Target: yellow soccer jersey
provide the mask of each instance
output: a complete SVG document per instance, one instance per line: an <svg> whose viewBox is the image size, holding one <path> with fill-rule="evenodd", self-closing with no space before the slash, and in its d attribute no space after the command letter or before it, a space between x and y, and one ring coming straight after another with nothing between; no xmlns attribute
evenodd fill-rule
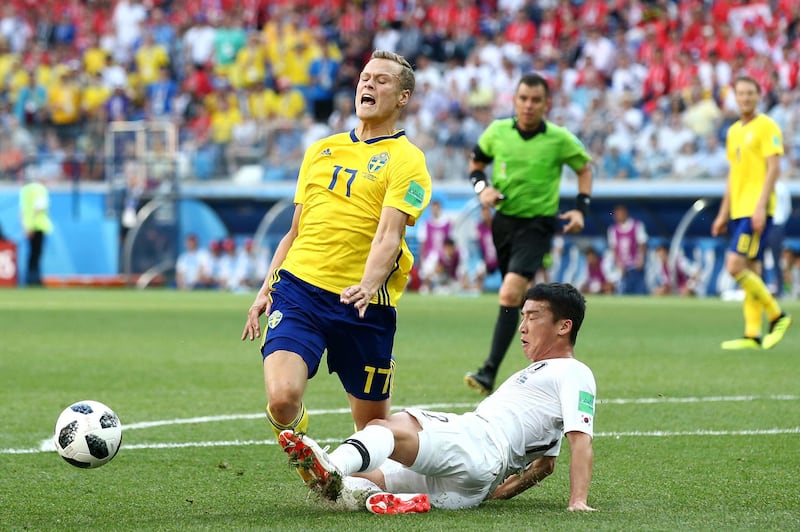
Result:
<svg viewBox="0 0 800 532"><path fill-rule="evenodd" d="M106 86L97 84L92 84L85 87L82 92L82 104L83 110L90 113L95 111L104 105L109 99L112 93L111 89Z"/></svg>
<svg viewBox="0 0 800 532"><path fill-rule="evenodd" d="M211 115L212 141L219 143L227 143L231 141L234 127L242 122L242 118L238 107L232 107L227 110L215 110Z"/></svg>
<svg viewBox="0 0 800 532"><path fill-rule="evenodd" d="M97 74L103 70L107 64L107 60L108 52L102 48L98 47L93 47L85 50L83 56L84 70L91 75Z"/></svg>
<svg viewBox="0 0 800 532"><path fill-rule="evenodd" d="M135 61L141 82L145 85L157 82L159 78L159 71L162 66L168 66L169 62L169 57L164 47L159 45L143 46L135 53Z"/></svg>
<svg viewBox="0 0 800 532"><path fill-rule="evenodd" d="M268 117L292 119L299 119L304 113L306 109L306 102L301 91L292 88L285 92L280 93L272 91L266 94L266 109Z"/></svg>
<svg viewBox="0 0 800 532"><path fill-rule="evenodd" d="M730 218L735 219L752 216L764 185L767 169L765 159L770 156L783 154L783 145L782 134L777 124L770 117L760 114L744 125L738 120L728 130L726 143L728 160L730 165ZM775 207L774 191L768 205L768 215L772 215Z"/></svg>
<svg viewBox="0 0 800 532"><path fill-rule="evenodd" d="M63 83L52 86L48 93L48 105L50 110L52 123L60 125L77 123L80 117L80 100L81 96L79 87L72 83Z"/></svg>
<svg viewBox="0 0 800 532"><path fill-rule="evenodd" d="M393 207L409 215L409 226L414 224L430 201L431 181L422 151L407 140L404 130L389 136L360 141L352 131L330 136L315 143L306 151L299 175L294 202L303 205L298 234L289 251L282 267L310 284L337 294L347 287L360 282L383 207ZM386 281L371 301L375 304L395 306L405 287L414 260L404 238L397 253L395 266Z"/></svg>
<svg viewBox="0 0 800 532"><path fill-rule="evenodd" d="M265 88L263 89L252 89L246 93L247 112L249 116L257 120L266 120L269 116L268 104L272 94L272 90Z"/></svg>
<svg viewBox="0 0 800 532"><path fill-rule="evenodd" d="M236 56L232 71L229 76L233 86L238 88L262 85L266 75L266 55L264 51L261 47L255 48L249 46L239 50Z"/></svg>

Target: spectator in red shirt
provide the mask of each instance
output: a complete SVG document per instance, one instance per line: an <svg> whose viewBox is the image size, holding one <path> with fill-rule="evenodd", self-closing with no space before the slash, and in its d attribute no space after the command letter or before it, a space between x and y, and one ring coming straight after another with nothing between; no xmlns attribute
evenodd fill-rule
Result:
<svg viewBox="0 0 800 532"><path fill-rule="evenodd" d="M195 99L202 100L214 91L214 89L211 78L207 71L205 65L188 63L187 68L187 74L184 79L183 83L182 90L189 93Z"/></svg>
<svg viewBox="0 0 800 532"><path fill-rule="evenodd" d="M670 90L670 74L668 65L665 61L663 51L659 48L655 48L653 58L644 81L642 91L642 102L644 111L649 115L659 105L661 98L667 96Z"/></svg>
<svg viewBox="0 0 800 532"><path fill-rule="evenodd" d="M639 64L647 65L652 62L655 54L655 51L660 49L663 54L663 47L665 43L661 40L659 38L655 25L649 24L644 27L644 38L637 51L636 60Z"/></svg>
<svg viewBox="0 0 800 532"><path fill-rule="evenodd" d="M479 33L479 28L480 12L474 2L469 0L456 0L456 4L453 10L449 29L451 34L455 34L457 30L462 31L470 35L475 36Z"/></svg>
<svg viewBox="0 0 800 532"><path fill-rule="evenodd" d="M672 63L670 71L670 91L674 92L678 91L683 92L688 90L692 83L698 77L698 65L693 59L688 50L681 50L678 55L677 61Z"/></svg>
<svg viewBox="0 0 800 532"><path fill-rule="evenodd" d="M800 72L800 51L787 43L783 46L782 51L781 58L775 66L778 77L778 82L781 89L786 90L795 90L798 86L798 80Z"/></svg>
<svg viewBox="0 0 800 532"><path fill-rule="evenodd" d="M716 34L706 42L706 50L716 49L719 54L720 59L727 62L731 62L738 53L749 54L749 49L741 36L734 35L730 24L726 23L720 23L716 28Z"/></svg>
<svg viewBox="0 0 800 532"><path fill-rule="evenodd" d="M504 33L507 42L513 43L519 45L525 52L530 53L534 51L536 35L536 26L530 19L525 9L519 9L516 13L514 18L507 26Z"/></svg>
<svg viewBox="0 0 800 532"><path fill-rule="evenodd" d="M557 59L557 53L558 39L564 24L557 18L555 10L549 8L542 11L541 20L539 24L538 31L537 48L536 52L544 57L546 60L551 61Z"/></svg>
<svg viewBox="0 0 800 532"><path fill-rule="evenodd" d="M598 26L603 27L607 27L607 21L610 9L609 4L606 0L585 0L579 9L578 14L578 19L580 26L585 27Z"/></svg>

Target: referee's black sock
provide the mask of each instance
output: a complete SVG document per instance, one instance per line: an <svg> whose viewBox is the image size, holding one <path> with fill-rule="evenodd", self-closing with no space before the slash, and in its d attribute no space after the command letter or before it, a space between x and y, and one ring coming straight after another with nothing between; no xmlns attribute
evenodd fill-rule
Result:
<svg viewBox="0 0 800 532"><path fill-rule="evenodd" d="M503 360L511 342L517 330L520 312L518 307L510 307L500 306L498 317L496 322L489 355L487 359L484 363L484 371L490 373L494 377L498 371L499 367Z"/></svg>

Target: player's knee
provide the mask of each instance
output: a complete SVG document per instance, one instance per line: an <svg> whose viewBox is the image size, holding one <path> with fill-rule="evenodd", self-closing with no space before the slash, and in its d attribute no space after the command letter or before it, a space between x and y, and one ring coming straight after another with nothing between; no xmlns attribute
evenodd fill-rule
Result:
<svg viewBox="0 0 800 532"><path fill-rule="evenodd" d="M498 295L500 305L508 307L516 307L521 305L525 290L525 286L514 283L504 283L501 286Z"/></svg>
<svg viewBox="0 0 800 532"><path fill-rule="evenodd" d="M412 416L406 412L397 412L385 419L377 418L369 421L368 425L375 425L383 427L391 431L395 438L404 438L413 435L413 438L422 429L417 420Z"/></svg>
<svg viewBox="0 0 800 532"><path fill-rule="evenodd" d="M270 394L268 407L270 416L277 422L281 424L287 425L297 418L302 406L301 398L295 398L290 396L286 396L278 394L274 395Z"/></svg>
<svg viewBox="0 0 800 532"><path fill-rule="evenodd" d="M388 418L373 418L368 423L367 421L366 426L372 426L374 425L383 427L387 428L391 430L391 425Z"/></svg>
<svg viewBox="0 0 800 532"><path fill-rule="evenodd" d="M507 291L501 291L499 295L499 305L505 307L514 308L521 307L523 300L524 293L522 293L515 291L509 290Z"/></svg>
<svg viewBox="0 0 800 532"><path fill-rule="evenodd" d="M747 266L747 261L741 256L734 254L730 254L726 257L725 264L725 268L728 273L732 276L736 276L742 272Z"/></svg>

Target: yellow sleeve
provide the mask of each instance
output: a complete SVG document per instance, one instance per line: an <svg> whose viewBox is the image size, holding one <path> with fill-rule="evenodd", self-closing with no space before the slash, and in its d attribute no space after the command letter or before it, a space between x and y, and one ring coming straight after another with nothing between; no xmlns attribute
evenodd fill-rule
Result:
<svg viewBox="0 0 800 532"><path fill-rule="evenodd" d="M766 158L775 155L782 155L784 154L782 133L777 123L770 119L764 121L764 126L762 132L761 155Z"/></svg>

